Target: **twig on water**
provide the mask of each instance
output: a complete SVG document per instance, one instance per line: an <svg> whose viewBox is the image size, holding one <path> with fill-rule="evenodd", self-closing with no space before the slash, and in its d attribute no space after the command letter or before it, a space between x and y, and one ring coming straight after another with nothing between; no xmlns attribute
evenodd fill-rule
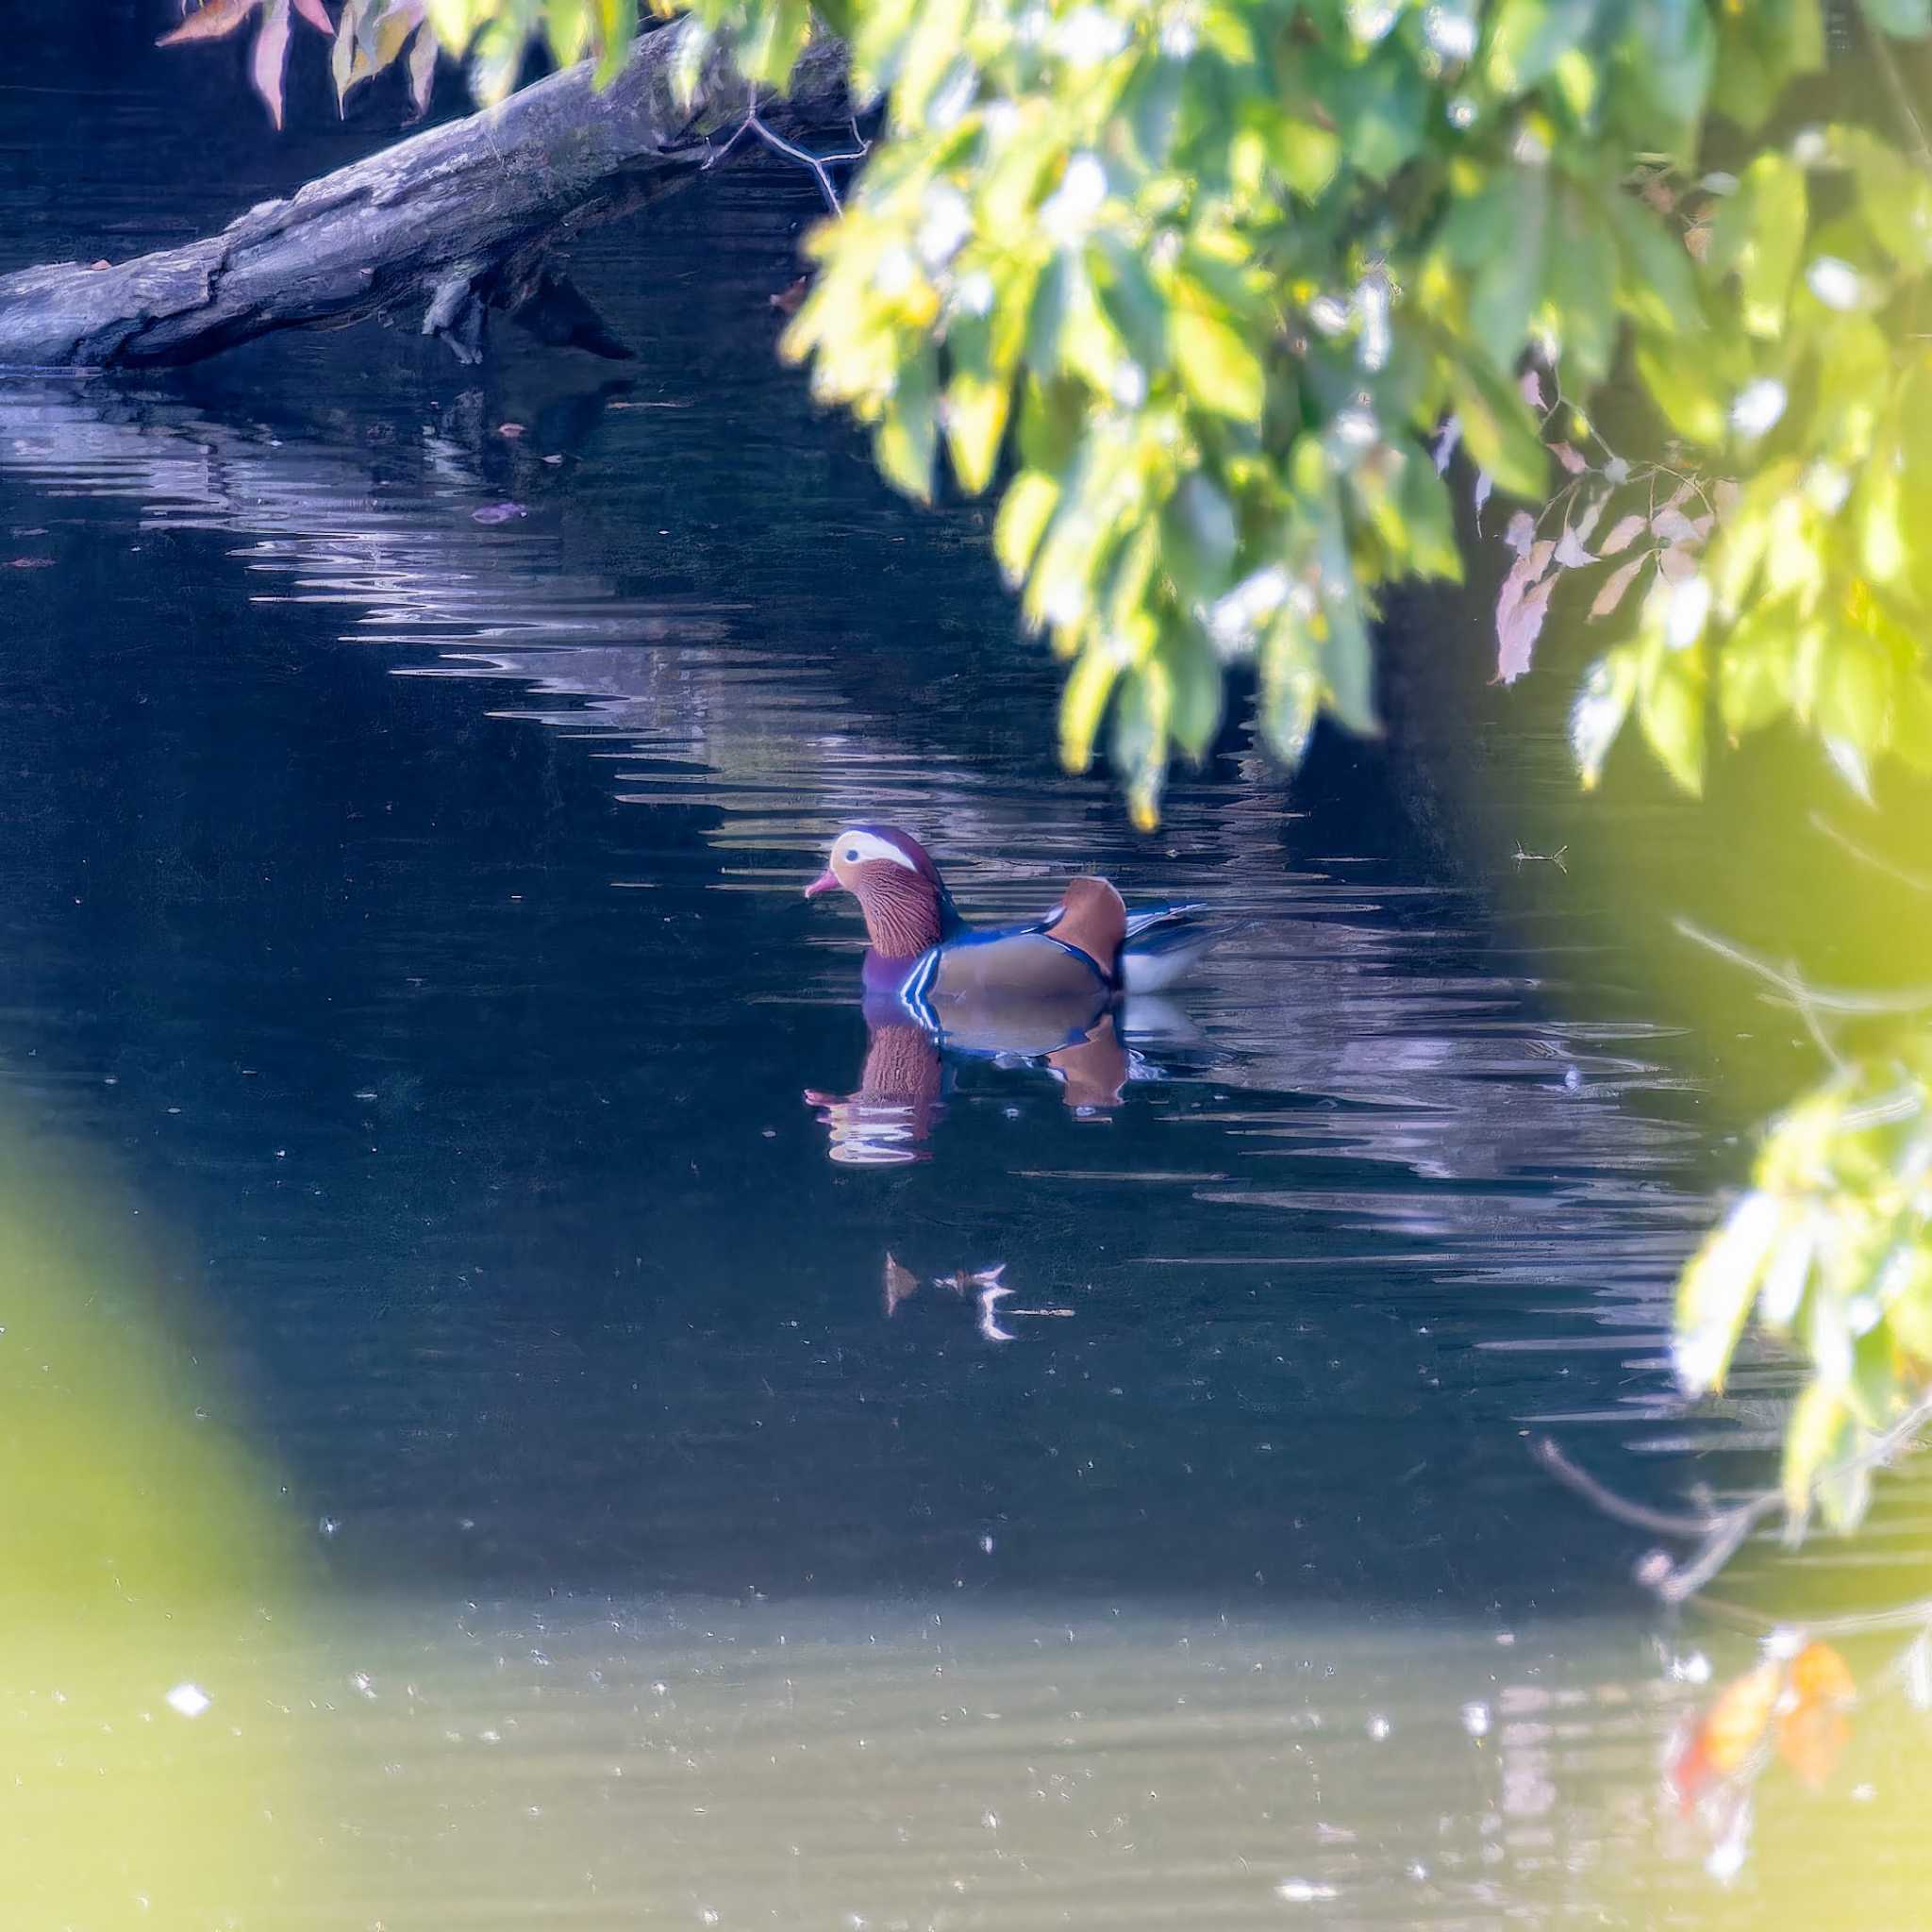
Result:
<svg viewBox="0 0 1932 1932"><path fill-rule="evenodd" d="M1553 852L1545 854L1527 850L1519 843L1514 854L1514 859L1519 868L1524 861L1539 861L1552 863L1567 875L1567 843Z"/></svg>

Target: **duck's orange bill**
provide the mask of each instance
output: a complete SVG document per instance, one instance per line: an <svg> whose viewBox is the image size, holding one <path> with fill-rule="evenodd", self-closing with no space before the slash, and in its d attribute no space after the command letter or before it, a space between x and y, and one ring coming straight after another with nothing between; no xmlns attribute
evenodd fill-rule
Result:
<svg viewBox="0 0 1932 1932"><path fill-rule="evenodd" d="M841 882L832 871L827 870L804 889L805 896L808 898L824 892L841 889Z"/></svg>

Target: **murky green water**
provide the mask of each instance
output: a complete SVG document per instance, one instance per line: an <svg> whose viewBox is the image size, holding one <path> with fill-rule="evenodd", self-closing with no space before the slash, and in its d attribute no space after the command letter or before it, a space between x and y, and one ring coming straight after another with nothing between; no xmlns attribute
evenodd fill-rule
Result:
<svg viewBox="0 0 1932 1932"><path fill-rule="evenodd" d="M1480 623L1453 602L1408 608L1391 749L1326 745L1292 788L1254 759L1238 726L1150 841L1127 831L1106 779L1064 779L1051 762L1052 668L1017 641L974 510L899 505L771 355L805 194L770 175L721 184L586 252L585 273L641 360L616 372L510 344L479 378L398 333L283 342L166 382L8 381L0 410L0 1125L17 1146L0 1322L19 1506L1 1690L15 1785L0 1882L18 1925L794 1926L1740 1924L1919 1924L1924 1734L1879 1699L1824 1797L1768 1785L1754 1861L1726 1891L1658 1792L1663 1740L1700 1693L1689 1657L1737 1669L1751 1644L1710 1624L1672 1629L1626 1581L1642 1542L1553 1487L1525 1453L1540 1430L1634 1494L1756 1474L1774 1378L1718 1423L1678 1414L1662 1357L1669 1286L1742 1124L1709 1098L1715 1058L1657 969L1657 930L1616 916L1600 853L1632 824L1657 865L1693 868L1711 833L1636 799L1576 808L1546 700L1484 691ZM855 816L903 823L930 842L971 917L1029 913L1088 866L1137 894L1199 896L1246 922L1183 995L1128 1009L1119 1040L1084 1065L952 1058L912 1108L868 1084L854 922L799 897L831 832ZM225 122L206 153L173 144L154 68L115 92L0 93L6 264L219 215L354 145L300 126L285 150ZM1000 1262L1015 1291L998 1341L943 1278ZM888 1308L888 1255L921 1284Z"/></svg>

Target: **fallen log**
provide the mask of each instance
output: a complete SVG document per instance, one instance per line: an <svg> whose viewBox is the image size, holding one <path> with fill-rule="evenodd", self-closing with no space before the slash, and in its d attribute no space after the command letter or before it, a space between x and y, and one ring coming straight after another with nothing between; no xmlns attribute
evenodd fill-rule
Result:
<svg viewBox="0 0 1932 1932"><path fill-rule="evenodd" d="M424 132L308 184L290 198L258 205L215 235L114 265L46 264L0 276L0 367L133 369L191 363L276 329L338 325L423 305L425 331L442 336L462 360L479 359L484 312L495 308L524 322L542 339L619 357L625 354L556 265L554 249L586 227L633 210L691 180L708 164L759 146L732 139L756 110L759 125L797 141L846 124L844 53L830 42L808 50L784 100L760 104L717 47L701 62L690 101L679 100L673 78L677 47L692 25L688 20L642 36L624 71L600 92L586 62L532 85L498 107Z"/></svg>

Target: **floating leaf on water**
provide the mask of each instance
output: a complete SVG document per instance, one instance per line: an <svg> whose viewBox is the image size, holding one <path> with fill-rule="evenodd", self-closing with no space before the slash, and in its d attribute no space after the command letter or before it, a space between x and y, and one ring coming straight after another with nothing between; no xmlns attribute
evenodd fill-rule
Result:
<svg viewBox="0 0 1932 1932"><path fill-rule="evenodd" d="M889 1318L900 1303L910 1298L918 1291L918 1277L899 1263L890 1251L885 1255L883 1290L885 1313Z"/></svg>
<svg viewBox="0 0 1932 1932"><path fill-rule="evenodd" d="M505 501L479 507L471 512L472 520L481 525L498 525L525 517L528 514L526 507L514 502Z"/></svg>
<svg viewBox="0 0 1932 1932"><path fill-rule="evenodd" d="M496 433L502 438L513 440L523 437L525 432L525 425L519 422L509 421L498 425Z"/></svg>

